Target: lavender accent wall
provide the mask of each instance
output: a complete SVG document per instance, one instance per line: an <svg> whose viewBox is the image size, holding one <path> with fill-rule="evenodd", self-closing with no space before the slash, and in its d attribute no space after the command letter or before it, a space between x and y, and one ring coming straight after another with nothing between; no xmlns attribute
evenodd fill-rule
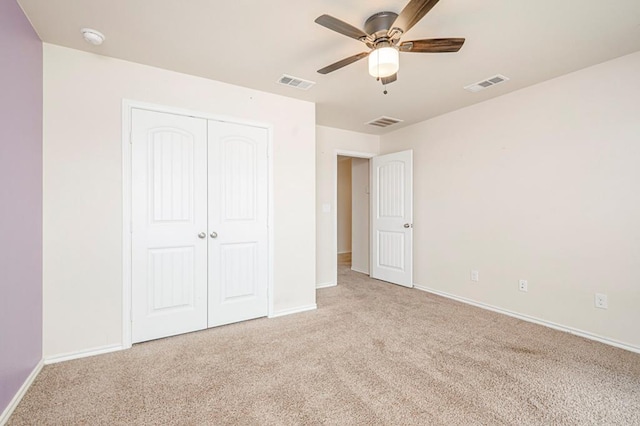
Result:
<svg viewBox="0 0 640 426"><path fill-rule="evenodd" d="M0 255L0 415L42 358L42 104L43 78L42 43L15 0L0 0Z"/></svg>

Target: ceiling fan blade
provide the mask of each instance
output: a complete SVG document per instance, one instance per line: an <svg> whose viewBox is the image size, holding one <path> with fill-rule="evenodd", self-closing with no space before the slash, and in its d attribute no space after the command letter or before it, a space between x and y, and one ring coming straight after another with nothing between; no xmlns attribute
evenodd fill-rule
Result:
<svg viewBox="0 0 640 426"><path fill-rule="evenodd" d="M367 34L363 31L347 23L340 20L329 15L324 14L316 18L315 22L327 28L352 38L362 41L362 39L367 37Z"/></svg>
<svg viewBox="0 0 640 426"><path fill-rule="evenodd" d="M382 77L381 80L382 84L385 85L395 82L397 79L397 73L394 74L388 77Z"/></svg>
<svg viewBox="0 0 640 426"><path fill-rule="evenodd" d="M399 46L399 50L403 52L428 53L453 52L458 52L465 42L465 38L444 38L442 39L425 39L402 42Z"/></svg>
<svg viewBox="0 0 640 426"><path fill-rule="evenodd" d="M323 68L317 71L318 73L323 74L327 74L366 57L369 55L369 52L363 52L358 54L348 57L330 65Z"/></svg>
<svg viewBox="0 0 640 426"><path fill-rule="evenodd" d="M394 28L399 28L405 33L424 17L438 2L440 0L411 0L401 12L392 25L390 31Z"/></svg>

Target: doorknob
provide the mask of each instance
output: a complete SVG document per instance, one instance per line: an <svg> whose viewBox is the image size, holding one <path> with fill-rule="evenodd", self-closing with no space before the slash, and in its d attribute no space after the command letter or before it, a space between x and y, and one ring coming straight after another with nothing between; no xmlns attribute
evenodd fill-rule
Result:
<svg viewBox="0 0 640 426"><path fill-rule="evenodd" d="M213 238L217 238L218 236L217 232L213 231L212 233L211 231L210 237Z"/></svg>
<svg viewBox="0 0 640 426"><path fill-rule="evenodd" d="M402 226L404 226L404 228L408 228L412 227L412 225L408 223L406 223Z"/></svg>
<svg viewBox="0 0 640 426"><path fill-rule="evenodd" d="M198 237L202 239L206 238L206 233L202 232L198 234Z"/></svg>

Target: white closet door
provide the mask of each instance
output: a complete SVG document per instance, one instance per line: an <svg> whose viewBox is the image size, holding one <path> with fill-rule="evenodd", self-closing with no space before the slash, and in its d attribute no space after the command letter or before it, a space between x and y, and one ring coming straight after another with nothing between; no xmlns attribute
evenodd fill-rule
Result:
<svg viewBox="0 0 640 426"><path fill-rule="evenodd" d="M267 227L268 199L268 176L267 159L268 133L266 129L215 121L209 121L209 279L209 327L265 316L268 311L267 293L268 277L268 231Z"/></svg>
<svg viewBox="0 0 640 426"><path fill-rule="evenodd" d="M207 320L207 120L135 109L132 113L132 268L132 341L139 342L206 328Z"/></svg>
<svg viewBox="0 0 640 426"><path fill-rule="evenodd" d="M373 157L372 162L372 180L371 184L372 206L371 218L372 222L371 247L371 277L378 279L413 288L412 267L412 239L413 235L412 212L412 182L413 178L412 165L412 150Z"/></svg>

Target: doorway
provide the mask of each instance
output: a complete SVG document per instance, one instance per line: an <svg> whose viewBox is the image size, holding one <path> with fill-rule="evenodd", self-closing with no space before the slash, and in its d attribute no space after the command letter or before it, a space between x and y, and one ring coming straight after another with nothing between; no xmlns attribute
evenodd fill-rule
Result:
<svg viewBox="0 0 640 426"><path fill-rule="evenodd" d="M359 273L369 274L369 259L370 255L369 248L369 218L370 206L369 193L370 159L343 155L338 155L336 164L337 170L336 188L337 244L337 251L338 283L340 279L340 270L346 268Z"/></svg>
<svg viewBox="0 0 640 426"><path fill-rule="evenodd" d="M335 171L335 229L336 233L335 258L335 283L340 284L340 272L351 270L369 275L373 278L408 287L413 287L413 192L412 188L413 174L413 154L410 150L381 155L347 152L336 150Z"/></svg>

